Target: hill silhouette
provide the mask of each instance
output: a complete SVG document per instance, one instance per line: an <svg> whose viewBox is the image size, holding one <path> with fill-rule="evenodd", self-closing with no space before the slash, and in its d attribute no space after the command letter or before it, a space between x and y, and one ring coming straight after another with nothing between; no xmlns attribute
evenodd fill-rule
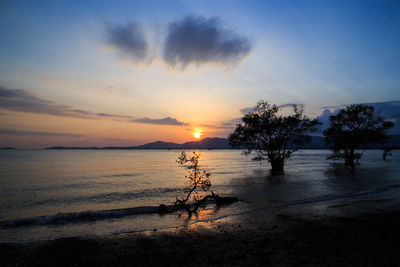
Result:
<svg viewBox="0 0 400 267"><path fill-rule="evenodd" d="M180 144L171 142L157 141L138 146L120 147L65 147L61 146L49 147L45 149L139 149L137 150L144 149L232 149L228 142L226 138L205 138L198 141L193 141L187 142ZM385 146L389 146L398 149L400 148L400 135L389 135L388 139L384 145L378 144L371 144L366 148L380 148ZM324 138L320 136L312 136L311 142L303 146L302 149L325 149L327 148L324 142Z"/></svg>
<svg viewBox="0 0 400 267"><path fill-rule="evenodd" d="M172 143L160 141L158 141L134 147L137 149L230 149L232 148L228 143L227 139L223 138L204 138L203 140L197 141L186 142L182 144Z"/></svg>

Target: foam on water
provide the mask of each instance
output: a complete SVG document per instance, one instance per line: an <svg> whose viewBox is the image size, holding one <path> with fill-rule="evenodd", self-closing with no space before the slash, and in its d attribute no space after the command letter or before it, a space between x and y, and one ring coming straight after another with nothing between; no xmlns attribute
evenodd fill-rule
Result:
<svg viewBox="0 0 400 267"><path fill-rule="evenodd" d="M16 227L42 225L64 224L71 223L76 223L88 221L93 221L112 218L117 218L135 215L139 215L159 213L158 206L142 206L140 207L136 207L110 210L88 211L81 212L61 213L45 216L26 218L19 218L0 222L0 226L5 227ZM272 208L306 204L349 198L355 198L357 197L380 193L392 189L400 188L400 184L393 184L395 185L390 185L363 191L350 193L321 196L311 198L275 203L249 208L235 213L227 214L223 216L216 217L211 220L215 220L259 210ZM166 207L173 212L178 211L177 207L173 205L170 205ZM196 222L205 222L212 219L205 219L203 220L199 220Z"/></svg>

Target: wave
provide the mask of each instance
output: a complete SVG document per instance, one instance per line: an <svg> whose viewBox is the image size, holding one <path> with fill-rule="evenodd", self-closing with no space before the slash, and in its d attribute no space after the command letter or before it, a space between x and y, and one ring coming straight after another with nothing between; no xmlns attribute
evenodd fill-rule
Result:
<svg viewBox="0 0 400 267"><path fill-rule="evenodd" d="M116 178L125 177L132 177L144 175L141 173L123 173L119 174L96 175L90 176L73 176L71 177L82 182L58 185L46 186L27 188L23 190L32 191L38 191L36 192L45 191L52 191L56 190L63 191L66 189L85 188L93 188L101 186L105 186L110 185L110 181L102 182L101 183L101 179L106 178L111 178L118 177ZM83 182L87 180L90 180L86 182Z"/></svg>
<svg viewBox="0 0 400 267"><path fill-rule="evenodd" d="M33 201L31 200L27 200L21 203L20 205L25 208L41 206L57 206L66 204L87 203L107 203L130 200L135 199L152 198L154 199L169 196L173 199L177 196L181 195L184 191L184 187L167 187L163 188L156 188L136 190L127 191L119 192L107 192L94 194L73 196L59 196L50 198L46 198ZM226 185L213 185L213 188L220 191L226 191ZM9 208L20 208L16 206L15 207L9 206Z"/></svg>
<svg viewBox="0 0 400 267"><path fill-rule="evenodd" d="M119 174L110 174L106 175L96 176L98 178L103 178L120 177L132 177L144 175L141 173L121 173Z"/></svg>
<svg viewBox="0 0 400 267"><path fill-rule="evenodd" d="M270 204L256 207L233 213L217 216L213 218L201 219L197 219L191 222L186 226L206 222L210 222L219 220L235 216L238 216L250 213L256 211L274 208L314 203L326 201L330 201L338 199L353 198L384 192L393 189L400 188L400 184L394 184L369 190L360 191L351 193L340 194L323 196L297 200L283 202ZM141 229L139 230L126 230L116 231L112 233L116 235L130 233L144 232L152 229ZM158 230L164 229L165 230L175 228L175 226L170 227L165 227Z"/></svg>
<svg viewBox="0 0 400 267"><path fill-rule="evenodd" d="M178 187L172 188L157 188L140 190L136 190L121 192L111 192L77 196L69 196L49 198L42 199L34 201L29 200L23 202L22 205L24 207L29 207L46 206L50 205L52 206L56 206L68 203L68 204L83 203L108 203L112 202L143 198L155 198L164 196L167 194L175 195L183 192L184 187Z"/></svg>
<svg viewBox="0 0 400 267"><path fill-rule="evenodd" d="M136 207L117 209L93 211L74 212L66 213L58 213L51 215L26 218L19 218L0 222L0 226L10 228L28 226L49 225L73 223L101 220L104 219L118 218L135 215L142 215L159 213L158 206L139 206L141 207ZM308 204L347 198L354 198L379 193L387 191L391 189L400 188L400 184L394 184L373 189L349 193L328 195L309 198L282 202L278 203L272 203L248 209L235 213L227 214L210 220L217 220L232 216L240 215L259 210L296 205ZM177 207L173 205L169 205L168 208L171 212L178 211ZM196 221L201 222L202 220Z"/></svg>
<svg viewBox="0 0 400 267"><path fill-rule="evenodd" d="M61 224L72 223L76 223L90 221L94 221L104 219L117 218L129 216L134 215L138 215L151 214L158 213L158 206L139 206L141 207L136 207L117 209L106 210L92 211L74 212L64 213L58 213L51 215L26 218L19 218L0 222L1 227L20 227L24 226L47 225ZM173 211L176 210L175 205L168 206L168 209Z"/></svg>
<svg viewBox="0 0 400 267"><path fill-rule="evenodd" d="M392 184L394 185L389 185L377 188L355 192L339 194L335 194L329 195L310 198L298 200L289 201L280 203L275 203L270 206L272 207L276 207L287 206L305 204L314 203L339 199L352 198L379 193L387 191L391 189L400 188L400 184Z"/></svg>

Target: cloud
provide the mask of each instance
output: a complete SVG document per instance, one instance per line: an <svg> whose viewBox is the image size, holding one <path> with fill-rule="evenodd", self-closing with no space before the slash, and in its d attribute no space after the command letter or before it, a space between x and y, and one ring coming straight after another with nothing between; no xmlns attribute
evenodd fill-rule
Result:
<svg viewBox="0 0 400 267"><path fill-rule="evenodd" d="M230 129L235 128L237 124L242 123L242 118L235 118L228 121L226 121L216 125L208 125L207 127L211 128L220 129Z"/></svg>
<svg viewBox="0 0 400 267"><path fill-rule="evenodd" d="M336 109L332 111L329 109L324 109L321 115L317 116L316 119L320 121L322 124L320 128L318 129L322 132L327 128L329 127L329 120L330 116L332 116L336 115L339 111L339 109Z"/></svg>
<svg viewBox="0 0 400 267"><path fill-rule="evenodd" d="M109 117L115 119L132 119L135 117L129 116L115 114L101 113L95 113L88 111L77 109L67 105L62 105L40 98L25 90L21 89L8 89L0 86L0 108L15 111L29 113L34 113L68 117L72 117L84 119L97 119L100 117Z"/></svg>
<svg viewBox="0 0 400 267"><path fill-rule="evenodd" d="M15 111L32 113L47 114L51 115L72 117L83 118L88 118L92 114L79 110L75 110L69 106L56 104L51 101L45 100L35 96L29 92L25 90L21 89L7 89L1 86L0 87L0 108Z"/></svg>
<svg viewBox="0 0 400 267"><path fill-rule="evenodd" d="M187 123L181 122L174 118L168 117L161 119L151 119L146 117L144 118L138 118L131 121L134 122L143 123L147 124L166 125L173 125L177 126L188 125Z"/></svg>
<svg viewBox="0 0 400 267"><path fill-rule="evenodd" d="M124 25L108 25L106 29L107 39L107 43L113 47L117 49L124 54L129 56L132 60L137 61L142 61L146 59L148 53L149 47L146 40L144 33L140 25L133 23L129 23Z"/></svg>
<svg viewBox="0 0 400 267"><path fill-rule="evenodd" d="M188 128L188 130L192 131L194 127L195 128L199 128L197 127L206 128L220 130L228 130L230 131L234 129L238 123L242 123L242 118L235 118L227 121L223 121L218 123L212 124L195 124L190 126L194 126L192 128Z"/></svg>
<svg viewBox="0 0 400 267"><path fill-rule="evenodd" d="M78 134L64 133L50 132L46 132L28 131L12 129L0 129L0 135L17 135L22 136L20 135L37 136L43 136L62 137L79 137L83 135Z"/></svg>
<svg viewBox="0 0 400 267"><path fill-rule="evenodd" d="M105 117L117 119L130 119L134 118L132 116L122 115L111 114L105 113L97 113L94 115L101 117Z"/></svg>
<svg viewBox="0 0 400 267"><path fill-rule="evenodd" d="M222 27L221 22L218 18L214 17L208 19L201 16L197 17L189 16L181 20L176 21L170 24L166 40L164 46L163 57L166 63L173 67L179 66L183 69L188 65L192 63L196 64L217 63L228 65L237 63L247 55L251 50L251 45L247 38L236 34L232 30Z"/></svg>
<svg viewBox="0 0 400 267"><path fill-rule="evenodd" d="M277 106L280 108L284 108L296 106L298 107L302 105L301 104L287 103L288 104L284 104Z"/></svg>
<svg viewBox="0 0 400 267"><path fill-rule="evenodd" d="M236 125L242 123L242 121L243 123L242 118L235 118L227 122L223 123L222 124L222 125L231 127L235 127Z"/></svg>
<svg viewBox="0 0 400 267"><path fill-rule="evenodd" d="M81 109L77 109L67 105L61 105L35 96L26 90L20 89L7 89L1 86L0 87L0 109L3 109L21 112L30 113L44 114L57 116L72 117L82 119L95 119L108 118L114 120L119 120L150 124L167 125L187 125L187 123L181 122L173 118L167 117L162 119L138 118L133 116L104 113L97 113Z"/></svg>
<svg viewBox="0 0 400 267"><path fill-rule="evenodd" d="M369 105L374 107L375 111L379 113L384 117L389 118L400 117L400 101L388 101L386 102L379 102L365 103L361 103L361 105ZM352 104L346 104L345 105L329 106L323 107L321 108L328 109L342 109Z"/></svg>
<svg viewBox="0 0 400 267"><path fill-rule="evenodd" d="M386 120L388 120L396 122L400 122L400 101L389 101L387 102L360 103L363 105L368 105L373 106L376 112ZM335 115L343 108L351 104L345 104L347 105L327 106L322 108L324 109L320 115L315 118L322 122L321 131L325 130L329 125L329 117ZM389 134L400 134L400 123L395 123L395 127L389 130Z"/></svg>
<svg viewBox="0 0 400 267"><path fill-rule="evenodd" d="M246 107L248 108L244 108L240 109L240 111L243 115L244 114L250 113L255 111L257 109L254 107Z"/></svg>
<svg viewBox="0 0 400 267"><path fill-rule="evenodd" d="M248 107L240 109L240 112L243 114L245 114L256 111L256 107ZM288 103L286 104L279 105L277 106L281 109L295 106L299 107L303 107L302 106L301 104Z"/></svg>

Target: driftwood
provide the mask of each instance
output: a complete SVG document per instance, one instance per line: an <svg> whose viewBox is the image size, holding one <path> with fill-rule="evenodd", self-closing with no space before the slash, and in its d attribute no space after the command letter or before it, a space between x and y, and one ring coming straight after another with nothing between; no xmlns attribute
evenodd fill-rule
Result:
<svg viewBox="0 0 400 267"><path fill-rule="evenodd" d="M191 215L193 212L196 213L200 206L204 205L208 200L212 199L214 200L217 207L219 207L225 205L231 204L238 201L239 199L235 197L222 197L218 195L211 191L212 195L207 195L200 199L196 201L191 205L186 203L186 200L176 199L175 206L182 208L180 209L184 209Z"/></svg>
<svg viewBox="0 0 400 267"><path fill-rule="evenodd" d="M175 209L185 209L190 216L194 212L196 213L199 207L205 203L208 199L214 199L217 207L226 204L230 204L234 202L238 201L238 199L233 197L221 197L215 194L211 191L212 195L207 195L200 199L194 198L194 203L190 204L189 201L192 193L201 190L206 191L210 188L211 184L210 178L211 174L206 170L202 170L199 165L200 154L194 151L192 154L188 154L184 151L182 151L178 158L177 163L183 165L189 163L189 174L185 177L188 181L188 185L185 189L186 197L180 199L176 198L175 205ZM168 207L164 205L159 205L159 212L163 213L168 212Z"/></svg>

